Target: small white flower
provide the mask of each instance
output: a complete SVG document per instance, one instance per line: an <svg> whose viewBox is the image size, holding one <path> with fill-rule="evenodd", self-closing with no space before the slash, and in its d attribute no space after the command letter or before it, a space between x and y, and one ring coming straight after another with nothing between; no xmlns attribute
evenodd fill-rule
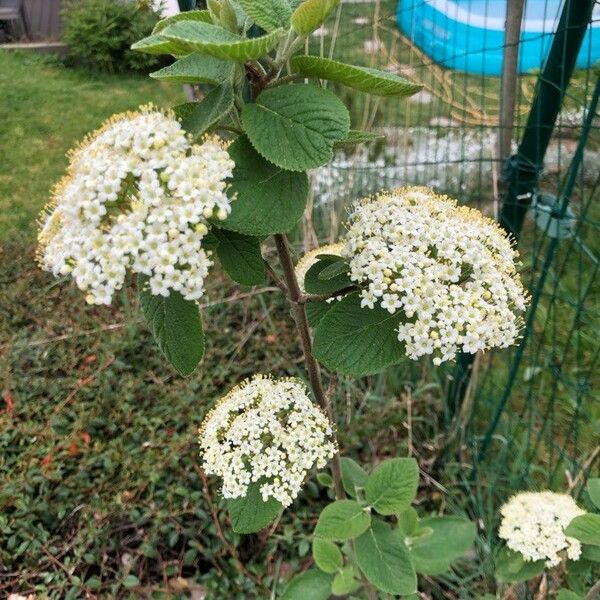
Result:
<svg viewBox="0 0 600 600"><path fill-rule="evenodd" d="M225 180L231 176L234 164L219 138L209 138L199 145L193 146L173 114L158 111L149 106L137 112L114 116L72 153L67 174L56 188L52 201L43 217L39 240L38 257L41 267L57 275L72 274L77 286L86 292L86 301L95 304L110 304L115 291L123 286L128 270L149 276L149 289L152 294L167 296L173 290L181 292L187 300L202 297L205 277L212 263L202 246L202 240L208 231L205 218L215 216L223 220L229 214L231 200L226 196L227 186Z"/></svg>
<svg viewBox="0 0 600 600"><path fill-rule="evenodd" d="M575 517L586 512L579 508L571 496L547 491L542 492L522 492L512 497L501 509L502 520L499 530L499 536L505 540L509 548L522 554L526 561L545 560L547 567L556 566L561 560L560 552L565 551L568 558L572 560L578 560L581 554L581 542L565 535L564 530Z"/></svg>
<svg viewBox="0 0 600 600"><path fill-rule="evenodd" d="M398 331L398 339L406 345L406 354L413 359L433 353L435 365L453 359L458 350L472 353L494 347L506 347L513 344L522 326L522 319L518 314L526 308L526 295L515 267L517 256L506 233L494 222L472 208L457 206L457 202L423 187L407 187L365 199L355 206L350 216L342 255L349 260L351 279L361 286L361 306L372 309L377 305L393 314L400 312L405 317Z"/></svg>
<svg viewBox="0 0 600 600"><path fill-rule="evenodd" d="M327 418L309 399L305 386L301 381L293 379L272 379L259 374L232 389L207 415L199 431L199 441L205 471L223 478L222 493L225 498L245 497L250 483L259 483L263 499L274 498L287 507L299 493L309 471L314 466L322 468L337 450L332 438L332 430Z"/></svg>

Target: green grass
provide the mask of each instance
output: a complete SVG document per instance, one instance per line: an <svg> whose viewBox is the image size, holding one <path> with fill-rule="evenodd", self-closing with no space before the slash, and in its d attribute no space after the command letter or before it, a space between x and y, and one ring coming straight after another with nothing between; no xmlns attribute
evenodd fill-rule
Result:
<svg viewBox="0 0 600 600"><path fill-rule="evenodd" d="M88 132L96 128L109 116L150 102L166 107L184 101L182 86L175 84L160 84L145 76L92 74L86 71L65 68L58 61L34 54L0 51L0 193L0 240L12 235L24 235L30 238L34 232L32 224L48 198L51 189L61 176L67 164L65 154Z"/></svg>

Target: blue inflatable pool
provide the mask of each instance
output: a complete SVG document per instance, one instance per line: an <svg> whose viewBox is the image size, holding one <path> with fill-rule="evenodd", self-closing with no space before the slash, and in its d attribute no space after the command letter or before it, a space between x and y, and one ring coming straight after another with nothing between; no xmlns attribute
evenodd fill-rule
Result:
<svg viewBox="0 0 600 600"><path fill-rule="evenodd" d="M501 75L503 57L504 27L507 0L400 0L397 12L397 21L404 34L419 48L433 60L442 66L464 72L493 76ZM549 50L553 33L558 23L563 0L526 0L526 5L521 37L519 71L524 73L541 67ZM579 68L590 67L600 60L600 5L596 5L592 25L588 28L577 62Z"/></svg>

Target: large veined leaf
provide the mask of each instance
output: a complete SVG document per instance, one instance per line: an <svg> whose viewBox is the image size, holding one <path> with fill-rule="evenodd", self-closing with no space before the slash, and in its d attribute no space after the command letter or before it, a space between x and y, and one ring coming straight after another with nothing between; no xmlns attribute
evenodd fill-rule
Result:
<svg viewBox="0 0 600 600"><path fill-rule="evenodd" d="M326 506L321 513L317 522L314 533L315 537L320 537L326 539L340 541L352 539L363 533L369 526L371 522L370 514L364 510L357 501L347 500L338 500Z"/></svg>
<svg viewBox="0 0 600 600"><path fill-rule="evenodd" d="M217 125L227 114L231 110L234 100L232 86L227 83L219 86L212 90L199 102L195 102L187 103L174 107L174 112L181 120L181 124L184 130L192 135L194 139L198 139Z"/></svg>
<svg viewBox="0 0 600 600"><path fill-rule="evenodd" d="M385 310L378 307L371 309L361 307L359 293L352 293L338 302L333 302L332 307L321 319L315 329L315 341L313 351L314 357L327 368L340 373L357 376L361 376L381 372L386 368L401 361L404 356L403 348L397 337L397 331L401 318L399 313L392 315Z"/></svg>
<svg viewBox="0 0 600 600"><path fill-rule="evenodd" d="M158 80L181 83L188 83L192 84L205 83L216 85L221 83L230 79L232 74L234 65L232 62L197 53L192 53L161 69L150 74L150 77Z"/></svg>
<svg viewBox="0 0 600 600"><path fill-rule="evenodd" d="M213 228L213 232L219 243L216 250L217 255L224 269L233 280L247 286L258 285L264 283L265 278L264 265L261 252L259 238L242 235L236 232Z"/></svg>
<svg viewBox="0 0 600 600"><path fill-rule="evenodd" d="M291 62L293 68L298 70L305 75L339 82L347 86L373 95L384 96L410 96L421 90L423 86L389 72L371 68L342 63L331 59L314 56L307 56L303 55L294 57Z"/></svg>
<svg viewBox="0 0 600 600"><path fill-rule="evenodd" d="M385 135L375 132L370 132L358 130L350 130L347 137L335 143L333 148L346 148L355 146L359 144L376 142L385 139Z"/></svg>
<svg viewBox="0 0 600 600"><path fill-rule="evenodd" d="M525 581L539 575L543 572L545 564L543 560L535 561L525 561L520 553L516 552L504 547L499 552L496 558L495 571L496 579L500 582L507 583Z"/></svg>
<svg viewBox="0 0 600 600"><path fill-rule="evenodd" d="M308 321L311 327L316 327L324 315L329 311L332 306L332 304L324 300L317 301L310 301L305 304L305 309Z"/></svg>
<svg viewBox="0 0 600 600"><path fill-rule="evenodd" d="M211 55L217 58L234 60L240 62L258 58L273 49L283 36L283 29L278 29L266 35L255 38L244 38L221 27L198 21L194 22L188 21L179 21L165 28L160 35L175 43L178 48L185 49L189 52L199 52Z"/></svg>
<svg viewBox="0 0 600 600"><path fill-rule="evenodd" d="M281 504L270 497L265 503L262 498L259 484L250 484L246 497L227 500L227 505L231 520L233 530L238 533L253 533L261 530L274 520L278 516L281 509Z"/></svg>
<svg viewBox="0 0 600 600"><path fill-rule="evenodd" d="M259 95L255 102L244 105L241 116L244 127L253 146L263 157L282 168L297 171L304 171L326 163L333 157L333 143L347 137L350 123L349 113L341 101L332 93L313 85L293 84L266 90Z"/></svg>
<svg viewBox="0 0 600 600"><path fill-rule="evenodd" d="M589 478L586 487L589 496L596 508L600 509L600 478Z"/></svg>
<svg viewBox="0 0 600 600"><path fill-rule="evenodd" d="M208 10L194 10L190 11L186 11L172 15L159 21L155 26L151 34L158 34L168 26L179 21L198 21L208 23L212 23L212 19Z"/></svg>
<svg viewBox="0 0 600 600"><path fill-rule="evenodd" d="M148 278L144 276L138 276L138 291L140 307L155 340L170 364L183 376L191 374L203 357L205 348L204 335L199 310L196 302L184 299L179 292L171 291L168 297L152 295L148 288Z"/></svg>
<svg viewBox="0 0 600 600"><path fill-rule="evenodd" d="M188 53L178 45L158 34L153 34L140 40L132 45L131 49L142 53L159 55L168 54L176 56L182 56Z"/></svg>
<svg viewBox="0 0 600 600"><path fill-rule="evenodd" d="M566 535L577 539L586 544L600 546L600 515L590 513L586 513L576 517L571 521L565 530Z"/></svg>
<svg viewBox="0 0 600 600"><path fill-rule="evenodd" d="M357 560L359 567L370 582L381 591L391 594L409 595L415 593L417 589L417 578L411 560L410 555L398 532L392 530L388 524L378 520L374 520L371 527L363 534L354 541Z"/></svg>
<svg viewBox="0 0 600 600"><path fill-rule="evenodd" d="M388 460L377 466L368 479L365 490L366 501L378 512L383 515L390 515L399 513L410 505L416 496L419 478L418 464L414 458L397 458Z"/></svg>
<svg viewBox="0 0 600 600"><path fill-rule="evenodd" d="M254 22L266 31L276 30L278 28L288 29L292 12L291 8L287 0L238 0L246 13Z"/></svg>
<svg viewBox="0 0 600 600"><path fill-rule="evenodd" d="M339 4L341 0L304 0L294 11L291 18L291 23L294 30L301 35L307 35L319 27Z"/></svg>
<svg viewBox="0 0 600 600"><path fill-rule="evenodd" d="M312 550L314 562L321 570L327 573L334 573L340 569L343 565L343 556L338 546L334 542L316 537L313 540Z"/></svg>
<svg viewBox="0 0 600 600"><path fill-rule="evenodd" d="M453 561L461 556L472 547L476 536L476 528L474 523L464 518L453 516L443 517L426 517L419 522L419 527L432 529L431 535L418 540L411 544L410 552L416 572L433 576L445 572Z"/></svg>
<svg viewBox="0 0 600 600"><path fill-rule="evenodd" d="M239 136L227 150L235 164L230 191L236 194L231 213L226 220L220 223L219 227L250 235L260 236L286 232L293 228L302 215L305 207L308 194L308 178L306 173L288 171L268 162L256 152L245 136Z"/></svg>
<svg viewBox="0 0 600 600"><path fill-rule="evenodd" d="M311 569L293 578L284 589L280 600L327 600L331 594L331 588L332 576L317 569Z"/></svg>

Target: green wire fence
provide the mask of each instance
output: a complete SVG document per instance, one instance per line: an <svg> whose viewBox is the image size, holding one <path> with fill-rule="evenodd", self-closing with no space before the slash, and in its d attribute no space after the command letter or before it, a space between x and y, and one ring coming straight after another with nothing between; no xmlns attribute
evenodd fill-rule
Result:
<svg viewBox="0 0 600 600"><path fill-rule="evenodd" d="M579 51L591 53L591 45L581 42L586 35L600 36L598 8L592 0L542 1L546 26L536 33L543 40L538 69L511 74L516 85L510 121L503 117L502 78L451 70L431 59L397 24L397 1L371 2L345 2L310 42L323 55L389 70L424 84L424 90L410 100L373 100L346 89L355 128L373 124L387 136L384 143L337 156L332 164L314 173L315 192L312 224L319 238L336 236L352 199L397 185L424 184L475 206L500 221L517 239L523 262L522 275L532 295L526 328L519 345L512 349L461 360L446 372L447 395L443 418L449 431L456 432L444 458L447 467L462 471L464 494L472 499L473 511L480 514L503 500L515 489L551 487L578 493L588 473L599 465L600 367L600 299L598 293L600 258L600 122L598 111L598 70L577 68L575 61ZM460 3L467 11L472 5L489 15L499 8L496 0L467 0ZM402 2L400 10L418 12L429 0ZM497 142L508 131L509 155L499 155L502 145ZM499 51L490 41L489 52Z"/></svg>

